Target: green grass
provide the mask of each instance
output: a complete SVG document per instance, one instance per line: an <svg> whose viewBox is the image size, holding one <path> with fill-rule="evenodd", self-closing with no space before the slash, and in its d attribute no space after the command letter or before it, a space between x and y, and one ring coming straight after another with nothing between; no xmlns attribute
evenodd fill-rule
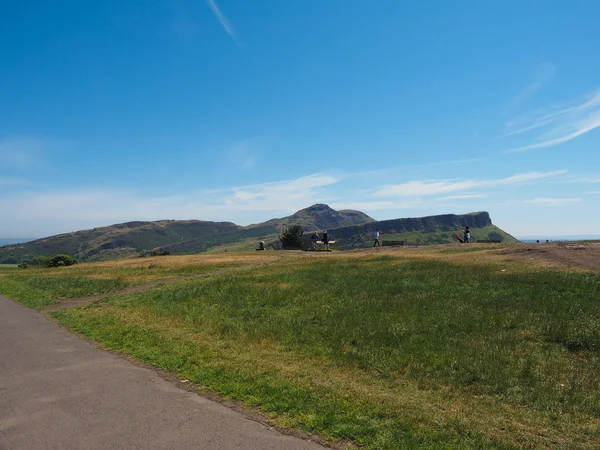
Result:
<svg viewBox="0 0 600 450"><path fill-rule="evenodd" d="M63 324L110 347L172 371L226 397L240 400L269 414L278 425L304 429L334 439L348 439L368 448L510 448L535 447L598 448L600 409L600 277L594 274L547 271L519 273L510 265L505 273L496 265L461 265L444 262L382 256L373 258L302 259L240 273L160 287L144 293L111 298L98 305L55 313Z"/></svg>
<svg viewBox="0 0 600 450"><path fill-rule="evenodd" d="M160 260L153 259L144 264L146 259L140 259L137 267L124 267L116 264L112 267L102 267L86 264L62 268L31 268L19 270L0 268L0 293L14 299L34 309L42 309L65 299L81 298L111 293L132 286L157 281L183 277L193 277L230 266L235 266L240 264L191 265L182 267L169 267L165 261L164 266Z"/></svg>
<svg viewBox="0 0 600 450"><path fill-rule="evenodd" d="M63 277L49 276L38 269L34 271L28 269L26 274L25 271L0 277L0 292L5 295L35 309L42 309L57 302L58 300L68 298L77 298L98 295L107 293L125 288L129 285L120 278L101 280L93 280L80 276L67 276Z"/></svg>

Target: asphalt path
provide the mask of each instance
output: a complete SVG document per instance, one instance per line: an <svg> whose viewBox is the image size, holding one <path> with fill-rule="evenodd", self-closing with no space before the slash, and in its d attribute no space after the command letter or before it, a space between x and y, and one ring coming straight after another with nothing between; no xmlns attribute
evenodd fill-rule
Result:
<svg viewBox="0 0 600 450"><path fill-rule="evenodd" d="M180 388L165 379L152 369L134 364L123 357L98 349L47 319L41 314L0 296L0 450L139 449L186 449L313 450L325 448L313 442L284 434L224 405Z"/></svg>

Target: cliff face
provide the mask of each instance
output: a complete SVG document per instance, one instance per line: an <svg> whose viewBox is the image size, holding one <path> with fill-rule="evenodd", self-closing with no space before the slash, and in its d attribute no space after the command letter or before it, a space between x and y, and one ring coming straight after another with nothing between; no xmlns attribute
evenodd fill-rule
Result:
<svg viewBox="0 0 600 450"><path fill-rule="evenodd" d="M493 224L488 212L479 212L463 215L448 214L444 215L430 216L419 218L394 219L378 222L376 228L378 228L383 232L399 232L422 231L434 230L442 228L449 230L461 229L468 225L470 228L482 228Z"/></svg>
<svg viewBox="0 0 600 450"><path fill-rule="evenodd" d="M492 222L489 213L485 212L480 212L463 215L457 215L451 214L431 216L416 218L395 219L380 221L362 225L339 228L335 230L336 236L340 236L351 235L355 233L378 229L383 233L390 234L397 233L421 231L437 231L435 230L457 231L462 229L467 225L472 228L482 228L492 225Z"/></svg>
<svg viewBox="0 0 600 450"><path fill-rule="evenodd" d="M410 244L416 244L423 245L456 242L455 235L461 232L467 224L471 229L472 235L476 240L497 240L508 243L517 241L514 238L492 224L490 216L487 212L479 212L470 214L458 215L450 214L413 218L385 220L357 226L352 226L333 229L329 233L332 239L336 240L342 248L358 248L372 245L372 232L379 228L384 240L403 240Z"/></svg>

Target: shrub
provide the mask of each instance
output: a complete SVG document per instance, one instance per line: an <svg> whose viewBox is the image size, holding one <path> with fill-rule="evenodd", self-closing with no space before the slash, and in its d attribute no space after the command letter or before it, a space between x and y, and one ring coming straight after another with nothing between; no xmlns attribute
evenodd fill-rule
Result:
<svg viewBox="0 0 600 450"><path fill-rule="evenodd" d="M37 267L51 267L50 262L51 264L51 258L50 258L46 256L39 255L34 257L30 264L31 265Z"/></svg>
<svg viewBox="0 0 600 450"><path fill-rule="evenodd" d="M62 254L58 254L50 258L48 267L57 267L70 266L76 264L77 264L77 260L72 257L69 255Z"/></svg>

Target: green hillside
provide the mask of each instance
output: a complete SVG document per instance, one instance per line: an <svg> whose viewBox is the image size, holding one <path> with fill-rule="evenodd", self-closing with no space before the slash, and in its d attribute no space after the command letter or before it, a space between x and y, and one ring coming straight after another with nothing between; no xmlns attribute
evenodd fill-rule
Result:
<svg viewBox="0 0 600 450"><path fill-rule="evenodd" d="M330 227L304 227L307 241L315 228L320 232L326 228L331 239L336 241L336 247L342 249L365 248L373 245L372 235L377 228L381 231L383 241L404 241L408 245L425 245L442 244L456 242L455 234L462 235L462 231L466 225L470 226L473 241L493 240L505 243L515 243L519 241L500 228L492 224L491 218L487 212L476 212L462 215L456 215L450 214L417 218L395 219L383 221L375 221L362 224L336 228ZM213 252L226 251L245 251L255 249L258 241L250 238L243 241L212 247L209 251ZM278 235L274 233L259 238L269 244L278 244Z"/></svg>
<svg viewBox="0 0 600 450"><path fill-rule="evenodd" d="M165 220L154 222L131 222L58 235L21 244L0 247L0 262L11 263L19 262L30 255L38 255L49 256L60 253L65 253L74 256L78 259L92 261L112 259L137 254L142 251L147 251L164 246L196 239L201 239L205 241L213 241L220 238L219 243L223 242L221 236L229 236L232 241L240 238L244 232L243 228L230 222L186 221Z"/></svg>
<svg viewBox="0 0 600 450"><path fill-rule="evenodd" d="M513 243L518 242L514 237L492 224L491 218L487 212L478 212L461 215L448 214L418 218L395 219L371 223L362 225L329 230L330 238L336 240L340 248L359 248L373 245L372 235L376 228L380 230L383 241L406 241L407 244L418 245L442 244L456 241L455 234L461 235L466 224L470 227L473 240L498 240L504 243Z"/></svg>
<svg viewBox="0 0 600 450"><path fill-rule="evenodd" d="M306 239L315 230L321 232L326 229L339 248L358 248L372 246L372 233L377 228L381 229L383 240L404 240L409 244L423 245L453 242L455 234L460 233L466 224L471 227L474 240L491 239L509 243L517 241L513 237L493 225L487 212L482 212L460 215L451 214L418 218L396 219L377 222L362 212L349 210L337 211L324 204L316 204L287 217L272 219L266 222L243 227L230 222L215 222L192 220L181 221L167 220L152 222L131 222L58 235L25 243L0 247L0 263L13 264L28 260L36 255L49 256L61 253L69 254L82 261L99 261L137 255L143 252L166 251L172 254L190 254L211 251L245 251L255 249L259 240L276 245L278 241L278 233L292 225L301 225L305 231Z"/></svg>
<svg viewBox="0 0 600 450"><path fill-rule="evenodd" d="M172 254L184 254L204 252L212 248L232 245L235 250L255 248L258 240L276 241L278 232L291 225L299 225L307 229L320 229L373 222L372 218L359 211L337 211L325 205L317 204L286 217L270 220L266 222L243 227L230 222L216 222L192 220L179 221L167 220L152 222L137 221L58 235L21 244L0 247L0 263L19 263L35 255L50 256L60 253L72 255L81 261L92 261L107 260L136 255L142 252L167 251Z"/></svg>

